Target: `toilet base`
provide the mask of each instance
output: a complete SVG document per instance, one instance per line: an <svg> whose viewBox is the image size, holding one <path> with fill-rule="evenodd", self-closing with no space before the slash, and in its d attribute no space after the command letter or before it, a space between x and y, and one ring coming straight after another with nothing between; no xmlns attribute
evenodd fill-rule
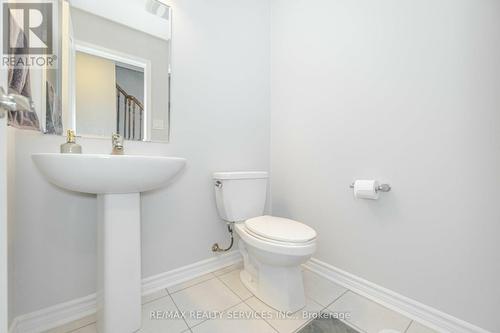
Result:
<svg viewBox="0 0 500 333"><path fill-rule="evenodd" d="M298 270L298 274L289 272L289 271L277 273L274 268L273 271L270 275L266 275L260 276L259 283L254 279L244 269L240 273L240 278L243 284L259 299L271 307L281 312L293 313L305 307L305 296L303 286L302 275L299 267ZM279 277L284 275L288 276L286 285Z"/></svg>
<svg viewBox="0 0 500 333"><path fill-rule="evenodd" d="M300 264L287 266L270 265L258 260L251 252L257 251L240 240L239 247L244 259L244 268L240 273L240 278L243 284L259 299L271 307L279 311L293 313L305 307L305 294L301 268Z"/></svg>

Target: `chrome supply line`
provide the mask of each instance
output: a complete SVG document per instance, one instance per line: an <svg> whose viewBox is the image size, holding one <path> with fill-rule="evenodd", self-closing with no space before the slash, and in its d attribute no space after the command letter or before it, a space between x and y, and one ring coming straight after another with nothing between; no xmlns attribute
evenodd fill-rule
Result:
<svg viewBox="0 0 500 333"><path fill-rule="evenodd" d="M234 224L235 223L231 222L227 224L228 231L230 235L230 245L226 248L221 248L218 243L213 244L212 248L212 252L226 252L230 250L233 246L234 242L234 234L233 236L234 228Z"/></svg>

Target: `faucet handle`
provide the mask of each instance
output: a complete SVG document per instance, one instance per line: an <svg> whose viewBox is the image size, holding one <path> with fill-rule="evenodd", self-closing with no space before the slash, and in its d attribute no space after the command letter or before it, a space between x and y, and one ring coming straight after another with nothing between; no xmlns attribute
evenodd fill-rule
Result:
<svg viewBox="0 0 500 333"><path fill-rule="evenodd" d="M113 133L112 136L112 141L113 147L118 146L123 146L123 137L121 135L117 133Z"/></svg>
<svg viewBox="0 0 500 333"><path fill-rule="evenodd" d="M124 140L122 136L121 135L117 133L113 133L112 136L112 154L123 154L123 144Z"/></svg>

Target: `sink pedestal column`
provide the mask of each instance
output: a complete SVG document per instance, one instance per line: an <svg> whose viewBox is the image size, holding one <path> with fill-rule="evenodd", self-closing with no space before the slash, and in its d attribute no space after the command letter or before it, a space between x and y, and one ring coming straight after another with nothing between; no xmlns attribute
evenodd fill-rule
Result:
<svg viewBox="0 0 500 333"><path fill-rule="evenodd" d="M98 194L98 281L97 304L98 308L97 323L99 333L133 333L141 328L141 245L140 210L140 193L132 194Z"/></svg>

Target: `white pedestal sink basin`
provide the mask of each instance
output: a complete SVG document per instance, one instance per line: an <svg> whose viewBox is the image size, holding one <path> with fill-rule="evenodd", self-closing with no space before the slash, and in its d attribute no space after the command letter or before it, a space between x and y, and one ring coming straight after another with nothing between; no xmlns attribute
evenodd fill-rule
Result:
<svg viewBox="0 0 500 333"><path fill-rule="evenodd" d="M121 155L61 154L32 154L33 161L49 181L60 187L77 192L97 194L98 208L98 333L133 333L141 328L141 264L140 221L140 193L166 186L184 167L186 162L183 158Z"/></svg>

